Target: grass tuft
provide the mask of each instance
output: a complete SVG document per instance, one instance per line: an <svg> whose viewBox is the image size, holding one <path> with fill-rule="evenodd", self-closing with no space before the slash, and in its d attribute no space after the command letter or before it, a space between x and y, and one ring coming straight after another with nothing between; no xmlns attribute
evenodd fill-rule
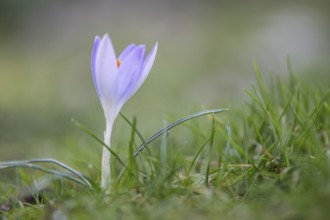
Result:
<svg viewBox="0 0 330 220"><path fill-rule="evenodd" d="M98 186L98 179L92 180L67 165L52 159L39 159L24 161L0 162L0 171L5 172L0 183L0 215L4 219L24 217L26 219L54 217L84 219L99 218L152 219L156 218L167 219L219 219L223 218L238 219L324 219L329 215L330 191L330 88L319 88L304 84L295 77L289 64L290 79L286 81L277 77L272 77L269 83L264 80L258 66L254 63L256 74L256 84L245 90L250 100L238 108L211 110L199 112L170 123L165 122L164 127L149 138L145 138L139 130L136 117L131 121L121 113L121 115L131 131L126 140L127 146L127 155L116 153L116 148L108 149L116 159L113 163L114 175L113 189L107 200L103 200L104 196ZM74 123L90 136L102 147L104 143L91 131L78 123ZM16 171L14 175L9 172L8 167L15 167ZM36 185L43 185L43 190L36 190ZM26 167L37 169L33 172L22 168ZM226 114L215 114L226 111Z"/></svg>

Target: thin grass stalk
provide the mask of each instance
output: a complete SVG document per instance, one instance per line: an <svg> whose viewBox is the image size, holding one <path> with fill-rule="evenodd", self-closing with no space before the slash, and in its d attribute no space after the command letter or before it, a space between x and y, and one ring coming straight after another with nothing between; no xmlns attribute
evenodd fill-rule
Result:
<svg viewBox="0 0 330 220"><path fill-rule="evenodd" d="M160 136L164 133L175 127L180 124L189 120L205 115L218 113L230 110L228 109L217 109L213 110L207 110L200 112L195 113L178 120L170 124L164 128L160 130L153 135L144 142L146 143L142 143L135 152L134 155L134 157L138 156L141 151L149 144Z"/></svg>

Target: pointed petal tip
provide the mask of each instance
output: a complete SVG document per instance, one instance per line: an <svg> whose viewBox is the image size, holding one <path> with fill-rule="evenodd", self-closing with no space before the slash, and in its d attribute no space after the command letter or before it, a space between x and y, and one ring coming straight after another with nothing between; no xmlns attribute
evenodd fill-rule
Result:
<svg viewBox="0 0 330 220"><path fill-rule="evenodd" d="M102 38L102 40L110 40L111 42L111 39L108 33L105 33Z"/></svg>
<svg viewBox="0 0 330 220"><path fill-rule="evenodd" d="M157 53L158 47L158 43L157 40L153 47L151 51L151 53Z"/></svg>
<svg viewBox="0 0 330 220"><path fill-rule="evenodd" d="M99 36L95 36L94 40L93 51L96 50L97 50L98 47L101 41L100 37Z"/></svg>
<svg viewBox="0 0 330 220"><path fill-rule="evenodd" d="M158 48L158 41L156 41L154 45L154 48Z"/></svg>
<svg viewBox="0 0 330 220"><path fill-rule="evenodd" d="M111 39L108 33L105 33L102 38L102 40L101 40L104 45L110 45L113 51L114 51L114 47Z"/></svg>

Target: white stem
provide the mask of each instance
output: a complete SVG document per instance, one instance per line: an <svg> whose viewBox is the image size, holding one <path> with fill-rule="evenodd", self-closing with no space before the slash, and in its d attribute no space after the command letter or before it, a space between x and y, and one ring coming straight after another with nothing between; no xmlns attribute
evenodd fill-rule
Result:
<svg viewBox="0 0 330 220"><path fill-rule="evenodd" d="M106 191L105 192L109 193L110 192L111 176L110 161L110 157L111 153L109 151L106 147L103 147L102 156L101 178L101 188ZM104 133L104 143L108 146L110 147L111 134L112 130L113 122L106 122L106 129Z"/></svg>

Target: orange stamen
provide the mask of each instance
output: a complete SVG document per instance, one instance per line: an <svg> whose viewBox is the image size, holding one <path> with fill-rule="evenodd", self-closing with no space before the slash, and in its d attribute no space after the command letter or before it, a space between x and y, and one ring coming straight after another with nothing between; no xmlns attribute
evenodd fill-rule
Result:
<svg viewBox="0 0 330 220"><path fill-rule="evenodd" d="M117 68L119 68L121 64L121 61L118 59L116 60Z"/></svg>

